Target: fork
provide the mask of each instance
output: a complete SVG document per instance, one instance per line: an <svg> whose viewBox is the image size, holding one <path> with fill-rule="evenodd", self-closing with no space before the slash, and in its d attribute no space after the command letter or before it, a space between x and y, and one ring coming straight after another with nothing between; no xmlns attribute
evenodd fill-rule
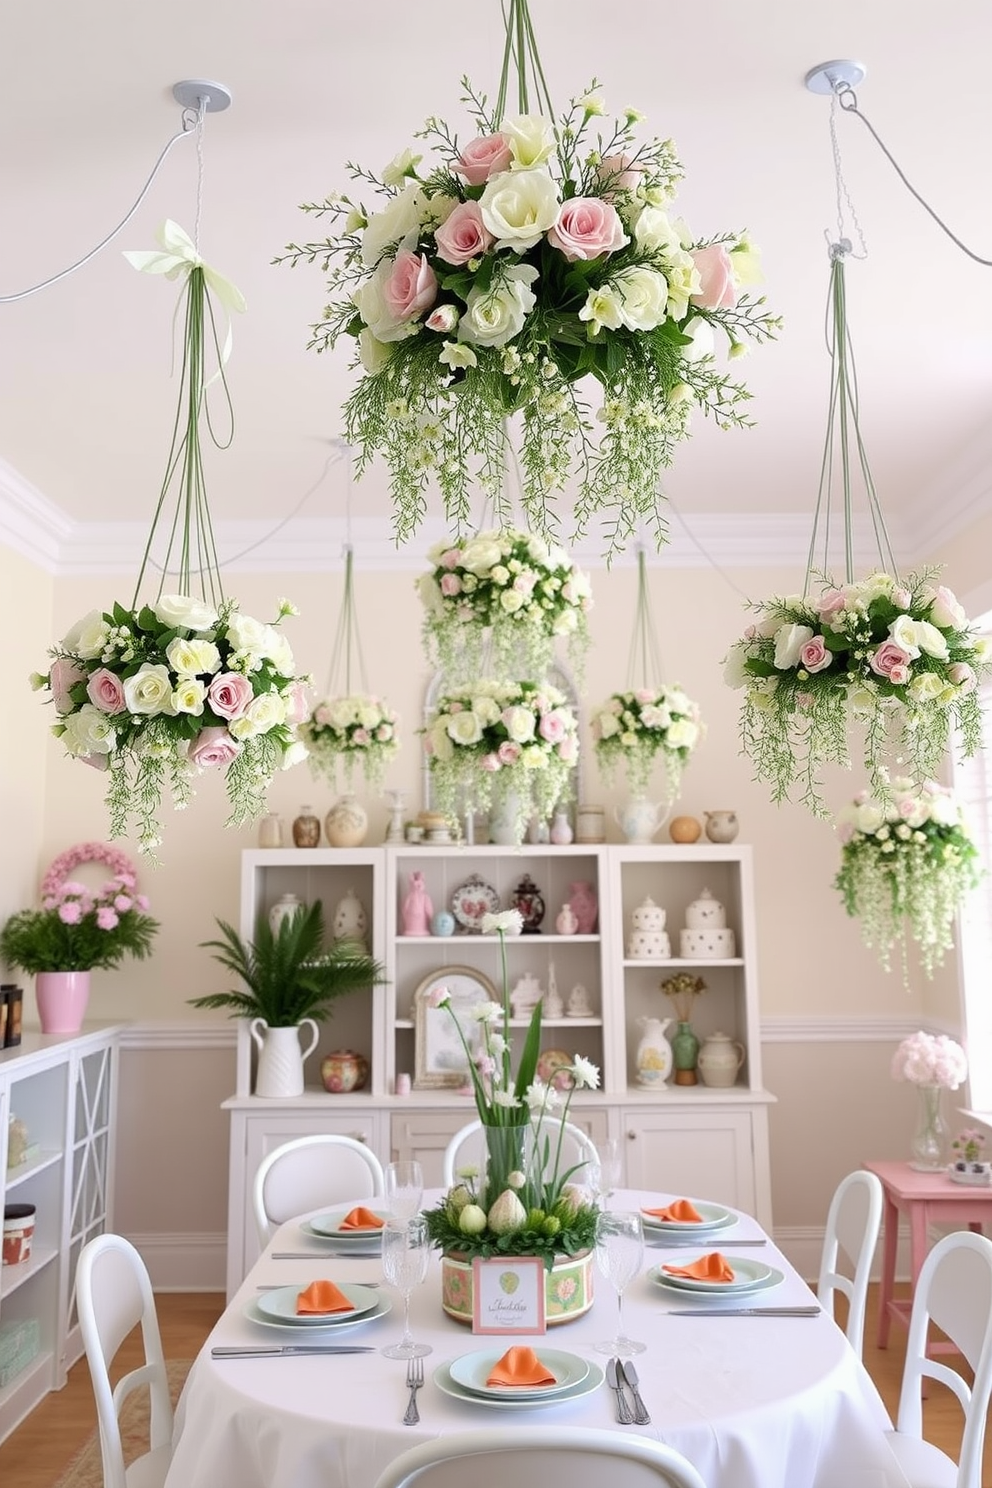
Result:
<svg viewBox="0 0 992 1488"><path fill-rule="evenodd" d="M424 1382L424 1366L422 1357L416 1356L408 1361L406 1376L406 1385L410 1392L409 1401L403 1419L403 1425L414 1425L419 1423L420 1418L416 1400L417 1392Z"/></svg>

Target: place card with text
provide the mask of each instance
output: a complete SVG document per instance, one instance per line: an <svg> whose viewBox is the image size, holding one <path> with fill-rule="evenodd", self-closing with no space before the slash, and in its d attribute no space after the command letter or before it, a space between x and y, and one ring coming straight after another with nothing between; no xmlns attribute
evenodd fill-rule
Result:
<svg viewBox="0 0 992 1488"><path fill-rule="evenodd" d="M533 1334L545 1332L545 1266L541 1257L506 1257L495 1259L475 1258L473 1262L473 1334Z"/></svg>

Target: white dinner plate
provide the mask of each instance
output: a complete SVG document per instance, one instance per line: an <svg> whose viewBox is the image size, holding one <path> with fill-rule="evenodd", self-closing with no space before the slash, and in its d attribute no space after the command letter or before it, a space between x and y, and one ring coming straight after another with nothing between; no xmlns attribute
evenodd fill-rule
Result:
<svg viewBox="0 0 992 1488"><path fill-rule="evenodd" d="M340 1321L352 1321L356 1316L374 1309L381 1295L376 1289L358 1284L342 1283L339 1288L353 1306L350 1312L299 1315L296 1310L297 1301L302 1289L296 1286L284 1286L262 1293L257 1300L259 1309L264 1315L277 1320L283 1325L309 1327L316 1326L338 1326Z"/></svg>
<svg viewBox="0 0 992 1488"><path fill-rule="evenodd" d="M522 1391L507 1399L505 1390L499 1396L475 1393L451 1379L450 1364L442 1364L434 1371L433 1380L439 1390L451 1397L466 1403L485 1408L506 1411L520 1411L548 1409L573 1401L593 1392L603 1384L604 1372L600 1366L590 1360L588 1373L585 1378L557 1394L538 1396L524 1395Z"/></svg>
<svg viewBox="0 0 992 1488"><path fill-rule="evenodd" d="M351 1314L343 1315L336 1321L329 1319L310 1325L310 1331L332 1331L337 1332L359 1328L389 1313L392 1307L391 1298L384 1293L379 1296L376 1306L370 1311L364 1312L356 1317ZM261 1312L257 1300L253 1298L245 1306L245 1316L253 1323L285 1330L294 1328L294 1324L266 1316Z"/></svg>
<svg viewBox="0 0 992 1488"><path fill-rule="evenodd" d="M701 1221L666 1221L651 1217L641 1210L643 1228L654 1232L685 1234L701 1233L711 1230L728 1227L737 1223L738 1216L721 1205L693 1201L694 1207L702 1217Z"/></svg>
<svg viewBox="0 0 992 1488"><path fill-rule="evenodd" d="M353 1230L341 1228L342 1222L351 1211L347 1209L343 1209L313 1216L309 1221L302 1221L303 1226L308 1225L313 1232L323 1238L333 1238L335 1241L350 1245L376 1241L381 1243L381 1228L373 1230Z"/></svg>
<svg viewBox="0 0 992 1488"><path fill-rule="evenodd" d="M304 1220L300 1222L301 1232L309 1239L319 1241L326 1249L324 1254L356 1256L377 1256L381 1254L381 1232L362 1232L361 1237L350 1238L347 1232L340 1237L340 1244L337 1238L314 1229L309 1221Z"/></svg>
<svg viewBox="0 0 992 1488"><path fill-rule="evenodd" d="M558 1395L585 1380L589 1372L589 1361L574 1354L541 1347L537 1352L541 1362L555 1377L555 1383L536 1386L518 1386L488 1385L486 1381L493 1368L506 1351L506 1348L475 1351L452 1361L449 1366L450 1376L454 1383L476 1395L493 1396L502 1399L525 1397L533 1399L541 1397Z"/></svg>
<svg viewBox="0 0 992 1488"><path fill-rule="evenodd" d="M735 1297L776 1287L784 1281L784 1273L776 1269L751 1260L738 1257L727 1256L738 1279L731 1283L722 1283L674 1277L655 1267L648 1272L649 1279L672 1293L681 1295L684 1299L688 1293L718 1298L723 1297Z"/></svg>

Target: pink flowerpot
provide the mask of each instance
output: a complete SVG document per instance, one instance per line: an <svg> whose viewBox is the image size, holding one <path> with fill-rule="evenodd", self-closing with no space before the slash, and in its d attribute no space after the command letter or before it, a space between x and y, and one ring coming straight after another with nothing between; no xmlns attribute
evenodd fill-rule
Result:
<svg viewBox="0 0 992 1488"><path fill-rule="evenodd" d="M90 990L90 971L85 971L38 973L35 979L35 991L42 1033L69 1034L79 1032L86 1012Z"/></svg>

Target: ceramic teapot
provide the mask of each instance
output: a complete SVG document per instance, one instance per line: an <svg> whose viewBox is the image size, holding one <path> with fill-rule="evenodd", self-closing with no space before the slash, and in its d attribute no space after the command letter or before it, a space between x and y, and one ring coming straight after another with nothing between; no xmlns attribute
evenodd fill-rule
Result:
<svg viewBox="0 0 992 1488"><path fill-rule="evenodd" d="M635 1020L643 1030L637 1049L635 1059L638 1085L649 1088L663 1087L673 1067L673 1055L671 1046L665 1036L665 1032L672 1022L671 1018L662 1019L643 1016Z"/></svg>
<svg viewBox="0 0 992 1488"><path fill-rule="evenodd" d="M645 798L637 798L623 806L614 808L614 817L628 843L637 844L649 843L666 820L670 807L664 803L651 803Z"/></svg>
<svg viewBox="0 0 992 1488"><path fill-rule="evenodd" d="M715 1032L706 1038L700 1050L697 1061L697 1067L704 1085L716 1088L726 1088L734 1085L738 1073L744 1061L745 1051L743 1044L720 1032Z"/></svg>

